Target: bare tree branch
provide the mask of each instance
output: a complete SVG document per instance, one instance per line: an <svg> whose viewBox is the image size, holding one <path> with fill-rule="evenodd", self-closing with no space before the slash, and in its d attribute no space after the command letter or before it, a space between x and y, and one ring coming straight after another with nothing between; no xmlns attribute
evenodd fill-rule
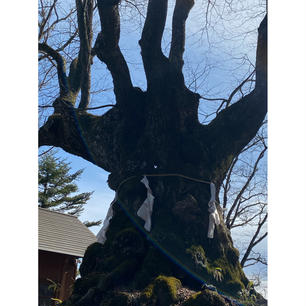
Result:
<svg viewBox="0 0 306 306"><path fill-rule="evenodd" d="M56 65L53 62L51 58L50 60L52 63L45 72L42 79L40 80L39 81L39 90L47 84L54 76L54 75L49 76L49 75L53 70L53 75L54 73L53 68L55 67L56 69Z"/></svg>
<svg viewBox="0 0 306 306"><path fill-rule="evenodd" d="M87 107L89 103L90 94L91 76L91 54L92 30L93 6L93 0L76 0L78 23L80 42L80 50L78 58L78 61L82 68L81 71L81 98L79 106L80 109L83 109Z"/></svg>
<svg viewBox="0 0 306 306"><path fill-rule="evenodd" d="M126 0L124 1L129 4L135 8L140 16L144 18L145 18L144 14L142 13L138 6L139 5L137 5L130 1Z"/></svg>
<svg viewBox="0 0 306 306"><path fill-rule="evenodd" d="M43 12L43 16L42 21L43 22L39 23L39 31L38 40L42 40L41 39L45 32L44 29L47 23L51 16L53 10L54 10L56 3L59 0L54 0L50 8L49 9L47 16L45 18L44 9L44 5L42 1L41 0L41 5L42 7L41 12Z"/></svg>
<svg viewBox="0 0 306 306"><path fill-rule="evenodd" d="M78 33L78 28L69 38L66 42L63 43L60 47L55 50L55 51L59 52L64 50L68 45L70 45L73 40L74 40ZM41 55L43 56L40 56L38 60L40 61L46 58L48 56L44 55Z"/></svg>
<svg viewBox="0 0 306 306"><path fill-rule="evenodd" d="M185 23L188 17L190 11L194 4L194 0L176 0L176 3L173 15L172 24L172 36L171 47L169 57L169 61L174 64L177 69L180 70L182 69L184 63L183 60L183 55L185 48Z"/></svg>
<svg viewBox="0 0 306 306"><path fill-rule="evenodd" d="M87 108L83 109L73 109L76 111L94 110L103 108L108 107L113 107L116 105L110 104L106 105L104 105L100 106ZM55 106L51 105L42 105L44 106L39 106L39 108L52 108Z"/></svg>
<svg viewBox="0 0 306 306"><path fill-rule="evenodd" d="M243 148L254 138L266 115L267 109L267 81L264 67L266 54L266 36L262 33L266 32L266 23L264 18L259 28L257 53L256 80L256 84L254 90L249 94L245 96L235 103L220 112L215 119L211 121L209 125L203 127L203 133L206 134L214 135L215 144L212 146L214 150L213 154L217 155L227 163L231 162L230 156L234 156L240 153ZM225 173L220 173L220 181L223 181ZM223 148L221 150L216 151L216 148Z"/></svg>
<svg viewBox="0 0 306 306"><path fill-rule="evenodd" d="M53 149L54 149L54 146L52 146L52 147L43 152L38 155L38 157L40 157L48 153L49 152Z"/></svg>
<svg viewBox="0 0 306 306"><path fill-rule="evenodd" d="M256 57L256 83L255 87L257 90L265 92L266 91L267 73L267 14L261 23L258 30L258 41Z"/></svg>
<svg viewBox="0 0 306 306"><path fill-rule="evenodd" d="M118 7L119 1L105 0L98 0L98 7L100 18L102 31L98 35L93 51L98 57L102 61L106 64L112 76L114 84L114 91L117 98L117 102L121 103L125 100L127 92L133 87L128 67L119 47L120 29L120 20Z"/></svg>
<svg viewBox="0 0 306 306"><path fill-rule="evenodd" d="M248 257L246 261L245 260L244 268L254 265L258 263L260 263L264 265L267 265L267 261L265 257L264 259L260 253L256 253L252 251L253 252L251 252L254 257Z"/></svg>
<svg viewBox="0 0 306 306"><path fill-rule="evenodd" d="M168 2L167 0L149 0L146 19L142 33L141 39L139 43L141 47L143 55L152 57L152 56L156 57L160 57L162 55L161 46L161 41L165 26L167 14L167 10Z"/></svg>
<svg viewBox="0 0 306 306"><path fill-rule="evenodd" d="M58 80L60 89L60 94L61 96L65 96L69 91L68 83L67 79L66 70L65 59L56 51L45 43L39 43L39 51L46 53L56 61L57 65Z"/></svg>
<svg viewBox="0 0 306 306"><path fill-rule="evenodd" d="M254 75L255 69L251 74L236 87L231 93L228 98L208 98L201 96L201 99L208 101L221 101L221 103L217 109L214 113L218 114L222 109L225 104L225 108L228 108L230 105L234 97L239 91L241 92L244 85L249 82L253 82L252 77Z"/></svg>
<svg viewBox="0 0 306 306"><path fill-rule="evenodd" d="M253 247L263 240L263 239L267 237L268 233L267 232L259 238L253 243ZM266 220L265 220L260 224L264 224Z"/></svg>
<svg viewBox="0 0 306 306"><path fill-rule="evenodd" d="M168 1L166 0L149 0L147 11L147 15L142 33L141 39L139 43L141 47L141 53L148 84L148 89L150 89L152 84L156 82L160 81L160 74L161 72L160 65L163 65L166 59L162 52L161 47L161 42L166 22Z"/></svg>
<svg viewBox="0 0 306 306"><path fill-rule="evenodd" d="M65 16L61 18L59 18L59 17L56 10L56 5L54 8L54 12L56 13L57 19L49 26L48 27L42 34L44 36L46 36L46 40L48 38L49 34L49 33L55 26L57 24L68 19L75 11L75 9L70 10L70 12Z"/></svg>
<svg viewBox="0 0 306 306"><path fill-rule="evenodd" d="M267 235L267 233L266 233L259 238L257 239L262 227L265 223L267 219L267 213L266 213L262 221L259 222L258 225L257 229L252 238L242 259L241 261L241 265L243 268L254 246L264 239Z"/></svg>
<svg viewBox="0 0 306 306"><path fill-rule="evenodd" d="M253 213L250 217L246 217L244 222L239 223L235 223L231 224L231 229L241 226L250 225L252 221L259 217L260 217L263 212L264 211L261 211L257 213ZM237 216L241 215L238 212Z"/></svg>
<svg viewBox="0 0 306 306"><path fill-rule="evenodd" d="M255 174L257 170L258 164L263 157L267 149L267 147L263 147L265 148L260 152L254 165L252 171L244 185L239 192L230 209L227 214L226 219L226 226L230 229L233 225L238 215L239 209L239 207L236 207L239 205L239 201L241 198L246 189L249 185ZM236 209L236 212L232 218L232 214L235 209Z"/></svg>

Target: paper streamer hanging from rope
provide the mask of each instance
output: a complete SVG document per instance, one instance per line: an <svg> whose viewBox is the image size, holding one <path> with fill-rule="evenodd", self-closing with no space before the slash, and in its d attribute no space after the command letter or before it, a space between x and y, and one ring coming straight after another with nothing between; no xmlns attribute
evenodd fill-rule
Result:
<svg viewBox="0 0 306 306"><path fill-rule="evenodd" d="M214 235L215 225L219 225L220 223L220 219L216 206L216 189L214 183L211 182L210 185L211 196L210 200L208 204L208 212L210 213L209 218L209 224L207 237L211 239L215 236Z"/></svg>
<svg viewBox="0 0 306 306"><path fill-rule="evenodd" d="M147 197L137 212L137 216L138 216L145 221L144 227L149 233L151 230L151 216L153 211L154 197L152 194L152 191L149 186L149 182L146 176L144 176L144 177L141 181L145 186L147 190Z"/></svg>
<svg viewBox="0 0 306 306"><path fill-rule="evenodd" d="M137 215L145 221L144 228L148 231L150 232L151 228L151 217L153 210L154 197L150 188L148 180L146 176L144 176L144 177L141 181L145 186L147 190L147 197L137 212ZM102 227L98 233L96 237L97 237L97 242L104 244L106 240L106 233L109 226L110 220L112 219L113 215L113 207L114 203L118 200L118 192L116 192L114 200L111 203Z"/></svg>
<svg viewBox="0 0 306 306"><path fill-rule="evenodd" d="M114 203L118 200L118 196L117 192L116 192L114 200L111 203L108 210L105 220L104 220L102 228L100 230L97 235L97 242L101 243L103 245L106 240L106 232L109 226L110 220L112 219L113 215L113 207Z"/></svg>
<svg viewBox="0 0 306 306"><path fill-rule="evenodd" d="M144 227L149 233L151 230L151 225L152 227L151 218L153 210L154 198L152 191L149 185L149 181L145 175L141 181L145 186L147 190L147 197L137 212L138 216L145 221ZM215 199L216 195L216 191L214 183L210 183L211 198L208 204L209 218L209 224L207 237L212 239L214 237L214 233L215 225L220 225L220 218L218 212L216 208L216 201ZM113 207L114 203L118 200L118 188L114 199L111 203L101 229L97 235L97 241L103 244L106 240L106 233L109 226L110 221L113 216ZM152 176L182 176L178 174L168 174L166 175L149 175ZM209 183L209 182L201 180L202 183ZM191 178L183 176L185 178L195 180Z"/></svg>

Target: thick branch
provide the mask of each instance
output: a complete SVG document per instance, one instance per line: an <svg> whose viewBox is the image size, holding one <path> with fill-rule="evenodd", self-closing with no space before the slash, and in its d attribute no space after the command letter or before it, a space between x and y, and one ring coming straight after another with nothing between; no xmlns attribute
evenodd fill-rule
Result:
<svg viewBox="0 0 306 306"><path fill-rule="evenodd" d="M98 57L102 61L106 64L112 76L114 84L114 91L117 98L117 102L120 102L125 99L127 93L132 87L132 83L128 67L119 47L120 29L120 19L118 7L119 0L98 0L98 7L101 24L101 31L98 36L93 51Z"/></svg>
<svg viewBox="0 0 306 306"><path fill-rule="evenodd" d="M91 74L91 54L92 30L93 4L93 0L86 0L84 1L80 0L76 0L77 14L79 32L80 42L80 50L78 58L78 63L81 67L81 98L79 106L80 109L86 108L89 103L90 94Z"/></svg>
<svg viewBox="0 0 306 306"><path fill-rule="evenodd" d="M268 233L267 232L264 234L253 243L253 246L257 245L257 244L263 240L263 239L267 237Z"/></svg>
<svg viewBox="0 0 306 306"><path fill-rule="evenodd" d="M265 17L261 23L259 28L258 31L258 40L256 58L256 84L255 86L257 90L259 90L266 91L267 81L267 16L265 16Z"/></svg>
<svg viewBox="0 0 306 306"><path fill-rule="evenodd" d="M76 98L78 94L81 87L82 66L79 62L79 61L78 57L71 62L69 72L68 78L69 86L71 92L74 96Z"/></svg>
<svg viewBox="0 0 306 306"><path fill-rule="evenodd" d="M245 146L254 138L262 123L266 115L267 109L267 83L266 74L263 73L264 67L264 57L266 57L266 36L261 33L265 31L265 24L263 21L259 29L257 55L257 67L258 71L255 89L249 94L242 98L237 102L220 112L212 122L207 126L203 126L203 138L210 143L211 164L216 170L214 179L221 184L234 156L238 155Z"/></svg>
<svg viewBox="0 0 306 306"><path fill-rule="evenodd" d="M69 91L68 85L66 72L65 59L61 56L59 52L56 51L45 43L39 43L39 51L43 52L47 54L53 59L56 61L57 67L58 79L60 90L60 94L61 96L65 96Z"/></svg>
<svg viewBox="0 0 306 306"><path fill-rule="evenodd" d="M172 25L172 36L171 47L169 57L170 62L174 64L178 70L181 70L184 64L183 59L183 55L185 48L185 23L188 17L190 11L194 4L194 0L176 0L176 3L173 16Z"/></svg>
<svg viewBox="0 0 306 306"><path fill-rule="evenodd" d="M54 114L49 117L47 122L39 129L39 146L45 145L59 147L70 153L81 157L110 172L117 166L115 160L117 154L114 148L113 142L115 141L116 129L119 124L118 113L115 108L106 113L101 117L78 111L67 103L61 103L61 111Z"/></svg>
<svg viewBox="0 0 306 306"><path fill-rule="evenodd" d="M161 42L166 21L168 1L166 0L149 0L146 19L142 33L141 39L139 43L141 47L141 53L145 71L148 84L148 91L154 83L165 82L161 77L165 71L165 63L168 62L166 58L163 54L161 48Z"/></svg>
<svg viewBox="0 0 306 306"><path fill-rule="evenodd" d="M142 51L142 55L145 55L145 57L160 57L162 54L161 47L161 43L162 37L166 22L168 1L166 0L149 0L147 12L147 16L145 22L141 38L139 42Z"/></svg>

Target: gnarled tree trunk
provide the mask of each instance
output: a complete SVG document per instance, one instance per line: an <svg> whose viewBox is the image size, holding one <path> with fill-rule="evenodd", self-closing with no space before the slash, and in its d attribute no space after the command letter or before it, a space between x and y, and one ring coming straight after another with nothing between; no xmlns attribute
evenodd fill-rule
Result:
<svg viewBox="0 0 306 306"><path fill-rule="evenodd" d="M232 160L255 135L266 114L267 95L266 88L266 55L267 23L265 18L259 28L256 69L256 87L251 93L223 111L209 125L201 125L198 120L199 95L186 88L182 71L185 34L185 22L193 5L193 0L177 0L173 17L173 28L170 54L168 58L161 52L161 41L167 13L167 0L149 0L147 15L140 43L148 90L144 91L133 86L127 65L118 45L120 33L118 0L97 0L102 29L91 51L91 1L86 2L87 7L78 1L78 17L81 48L78 58L72 63L69 75L66 75L64 62L60 55L48 46L41 44L40 50L47 53L57 61L60 93L54 104L54 113L39 131L39 144L57 146L72 154L80 156L111 173L108 180L110 188L118 191L119 199L114 206L114 215L107 233L107 240L104 245L96 244L88 248L81 269L81 278L76 284L73 297L75 304L98 305L109 290L123 284L133 289L146 287L157 275L175 276L190 286L196 286L197 282L203 280L214 283L224 291L235 294L248 283L239 263L238 253L222 220L220 225L216 227L214 239L207 239L209 214L207 205L210 198L209 185L187 179L180 176L147 176L155 199L152 220L152 231L148 233L142 229L143 223L136 214L146 195L146 190L140 180L144 174L180 174L190 177L214 182L218 191ZM105 63L113 78L116 105L102 116L95 116L87 113L90 78L89 61L94 54ZM221 268L223 280L217 282L214 277L216 268ZM76 96L81 89L81 104L76 108ZM88 17L82 19L82 13Z"/></svg>

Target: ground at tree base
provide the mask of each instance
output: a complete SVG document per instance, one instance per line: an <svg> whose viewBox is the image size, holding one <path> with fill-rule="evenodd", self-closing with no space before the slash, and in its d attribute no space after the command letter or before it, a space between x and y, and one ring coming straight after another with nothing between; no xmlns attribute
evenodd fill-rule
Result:
<svg viewBox="0 0 306 306"><path fill-rule="evenodd" d="M78 299L78 296L72 295L70 299L62 304L65 306L83 306L87 305L96 306L243 306L267 306L267 301L259 294L257 294L257 298L255 302L249 302L245 301L242 303L225 295L219 294L218 292L210 290L206 288L198 292L182 286L180 281L172 277L159 276L147 287L141 291L132 291L123 287L119 287L109 292L104 293L99 300L93 300L95 295L93 292L82 299Z"/></svg>

